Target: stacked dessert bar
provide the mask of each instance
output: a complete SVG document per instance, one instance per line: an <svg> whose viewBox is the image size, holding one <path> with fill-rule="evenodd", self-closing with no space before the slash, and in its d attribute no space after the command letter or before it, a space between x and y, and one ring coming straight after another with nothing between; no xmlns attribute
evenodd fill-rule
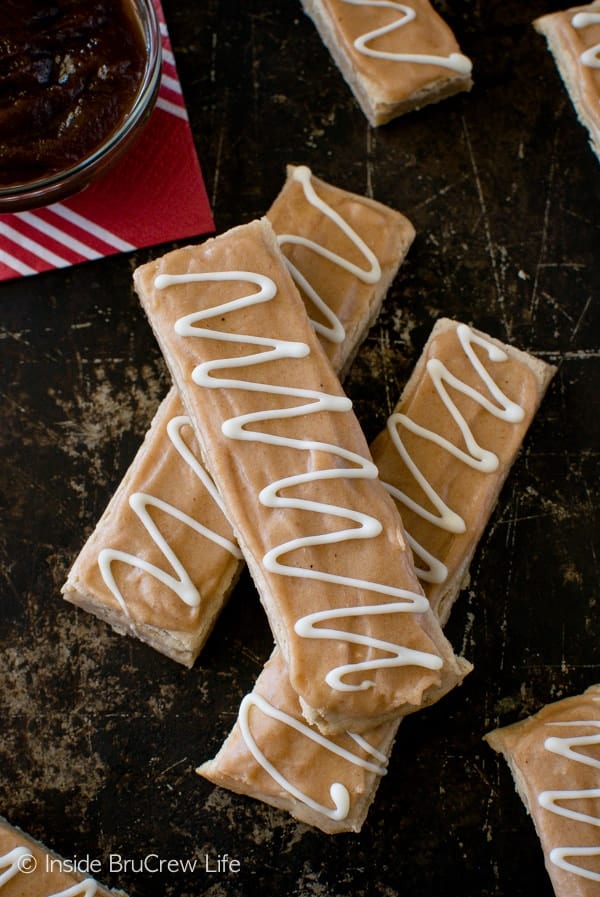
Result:
<svg viewBox="0 0 600 897"><path fill-rule="evenodd" d="M248 565L273 631L275 648L218 756L198 770L215 783L266 801L327 832L359 831L383 773L401 718L439 699L464 678L471 666L455 654L440 628L466 576L471 555L554 369L461 323L442 319L437 324L386 430L376 439L370 451L335 370L343 372L370 324L415 235L409 221L393 210L320 181L305 166L289 169L286 184L267 216L199 245L176 250L136 270L134 284L172 372L174 387L124 481L74 565L64 589L65 597L189 665L194 661L244 562Z"/></svg>

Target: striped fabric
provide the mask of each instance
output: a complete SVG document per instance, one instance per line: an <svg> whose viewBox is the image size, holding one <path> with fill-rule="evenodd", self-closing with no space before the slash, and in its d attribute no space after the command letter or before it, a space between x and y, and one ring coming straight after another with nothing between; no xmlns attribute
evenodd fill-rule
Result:
<svg viewBox="0 0 600 897"><path fill-rule="evenodd" d="M0 280L8 280L161 243L203 235L215 229L193 140L163 12L159 0L154 0L160 20L163 51L163 69L157 105L142 135L123 159L100 180L79 194L43 208L12 214L0 214Z"/></svg>

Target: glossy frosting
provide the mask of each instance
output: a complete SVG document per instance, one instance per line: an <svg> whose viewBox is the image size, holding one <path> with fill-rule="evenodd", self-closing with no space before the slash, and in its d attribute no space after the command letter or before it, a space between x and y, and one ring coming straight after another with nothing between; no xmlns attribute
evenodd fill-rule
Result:
<svg viewBox="0 0 600 897"><path fill-rule="evenodd" d="M296 284L309 299L312 304L326 319L326 324L321 323L318 319L310 319L316 331L324 339L334 343L342 343L346 338L346 331L341 321L328 302L310 283L311 271L303 273L285 252L289 246L302 246L320 259L325 259L339 270L345 271L366 284L376 284L382 277L381 265L375 254L351 226L348 221L319 196L314 187L310 170L306 165L294 169L291 176L294 181L301 185L305 201L316 209L336 228L345 236L364 258L367 267L361 267L353 262L349 257L330 249L326 245L305 234L277 233L277 241L284 254L288 268Z"/></svg>
<svg viewBox="0 0 600 897"><path fill-rule="evenodd" d="M382 298L414 238L414 229L408 220L398 212L369 198L345 191L311 175L307 166L289 167L286 183L267 215L278 237L278 242L323 346L335 369L344 372L359 343L363 339L377 312Z"/></svg>
<svg viewBox="0 0 600 897"><path fill-rule="evenodd" d="M596 771L596 787L568 788L541 791L537 797L539 806L551 813L600 830L600 709L599 705L597 718L546 722L546 727L563 731L576 730L578 735L549 735L544 742L544 749L570 763L581 764ZM580 861L584 858L600 858L600 844L578 846L570 843L554 846L549 853L550 861L563 870L590 881L600 882L600 862L595 864L596 868L587 867ZM574 808L581 806L595 807L592 812ZM600 696L591 700L600 705ZM560 784L568 784L568 779Z"/></svg>
<svg viewBox="0 0 600 897"><path fill-rule="evenodd" d="M387 0L342 0L348 4L361 7L368 7L372 13L377 10L392 10L399 14L397 18L386 24L372 29L354 40L353 44L358 52L368 57L400 63L408 63L437 66L443 68L447 68L464 75L469 75L472 69L471 61L462 54L454 52L447 55L440 55L423 52L416 48L414 52L402 52L395 49L379 49L377 45L379 39L389 35L394 35L398 30L407 26L417 19L417 11L413 5L394 3Z"/></svg>
<svg viewBox="0 0 600 897"><path fill-rule="evenodd" d="M382 534L382 520L364 511L314 498L308 499L289 495L294 488L319 485L319 489L310 489L310 494L320 495L323 483L374 480L378 476L376 466L362 455L335 442L284 435L277 423L302 418L301 433L312 431L311 418L325 413L345 415L351 412L351 401L343 395L254 377L247 369L310 356L311 348L308 342L261 335L269 326L260 326L261 334L199 326L279 299L279 289L275 279L256 272L230 270L179 274L158 274L153 285L159 291L182 285L216 283L241 285L243 295L176 318L173 330L183 338L253 347L250 353L218 355L210 361L202 361L191 370L191 381L204 389L249 392L269 397L269 409L261 401L256 408L224 419L220 428L224 436L238 443L260 444L309 454L322 453L327 459L316 470L310 465L293 465L288 473L263 485L256 497L265 508L305 512L339 520L344 526L331 531L304 533L269 547L259 560L265 569L280 576L342 586L346 589L390 596L398 600L320 609L295 621L293 630L303 639L344 641L363 646L372 654L375 649L392 656L372 660L348 663L328 670L325 680L330 687L339 691L358 691L373 687L374 681L361 675L385 667L409 665L439 670L443 662L435 653L419 651L365 634L348 631L342 623L335 629L320 623L378 614L424 613L429 605L422 594L358 576L332 572L315 564L320 547L350 541L375 539ZM285 563L280 558L315 548L310 554L311 564ZM220 374L224 369L244 372L241 378ZM264 321L269 322L269 312L265 308Z"/></svg>
<svg viewBox="0 0 600 897"><path fill-rule="evenodd" d="M577 30L586 29L600 25L600 11L598 12L580 12L575 14L571 20L571 26ZM600 42L599 42L588 47L580 54L579 59L584 66L597 69L600 68ZM589 33L587 38L589 41Z"/></svg>

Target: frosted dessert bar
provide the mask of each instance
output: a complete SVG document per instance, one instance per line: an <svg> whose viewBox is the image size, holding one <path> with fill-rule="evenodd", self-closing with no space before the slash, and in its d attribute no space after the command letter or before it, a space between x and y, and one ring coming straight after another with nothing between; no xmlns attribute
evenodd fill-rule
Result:
<svg viewBox="0 0 600 897"><path fill-rule="evenodd" d="M3 897L128 897L123 891L104 888L94 879L78 872L75 863L71 860L71 864L19 829L10 825L4 818L0 817L0 891Z"/></svg>
<svg viewBox="0 0 600 897"><path fill-rule="evenodd" d="M582 694L546 705L536 714L515 724L489 732L485 738L492 748L504 756L512 773L517 791L534 823L543 851L545 864L557 897L597 897L600 886L600 686L596 683Z"/></svg>
<svg viewBox="0 0 600 897"><path fill-rule="evenodd" d="M554 369L544 362L458 322L443 318L436 324L386 430L373 442L373 455L400 508L402 514L419 537L417 573L437 615L445 620L496 496ZM350 733L324 738L303 720L298 699L290 688L281 656L276 651L241 706L237 722L215 758L200 765L198 773L213 783L286 810L296 818L329 833L360 830L387 764L400 719L365 732L360 739ZM449 519L453 524L448 531L444 525Z"/></svg>
<svg viewBox="0 0 600 897"><path fill-rule="evenodd" d="M434 611L445 625L458 592L467 584L469 564L514 460L556 368L529 353L503 343L465 324L442 318L435 325L422 354L385 429L370 446L381 480L397 503L415 559L416 572Z"/></svg>
<svg viewBox="0 0 600 897"><path fill-rule="evenodd" d="M243 567L242 557L219 496L203 464L201 452L175 386L161 405L131 466L72 567L63 589L64 598L110 623L115 630L136 636L167 656L189 667L194 663ZM337 370L345 369L380 307L383 298L414 238L414 228L402 214L380 203L333 186L313 176L308 167L289 167L285 184L268 214L278 235L278 241L328 357Z"/></svg>
<svg viewBox="0 0 600 897"><path fill-rule="evenodd" d="M305 307L285 265L272 226L264 219L236 228L199 246L176 250L136 270L134 278L136 289L194 426L206 466L219 491L288 669L291 685L300 697L307 720L329 730L368 728L437 699L463 677L461 667L435 619L417 581L398 510L377 477L362 430L307 317Z"/></svg>
<svg viewBox="0 0 600 897"><path fill-rule="evenodd" d="M398 116L470 89L472 85L470 60L462 54L452 31L427 0L412 0L407 4L381 3L376 0L302 0L303 9L313 21L323 41L371 125L379 126Z"/></svg>
<svg viewBox="0 0 600 897"><path fill-rule="evenodd" d="M306 722L297 695L291 687L282 654L276 648L249 694L243 699L235 725L215 757L199 766L197 773L212 783L286 811L298 820L329 834L360 831L368 813L381 779L386 773L388 761L400 720L385 723L359 736L345 732L327 736Z"/></svg>
<svg viewBox="0 0 600 897"><path fill-rule="evenodd" d="M566 10L548 14L535 20L533 24L536 30L546 38L547 44L572 102L580 122L589 132L590 144L596 156L600 159L600 0L596 0L588 5L576 6Z"/></svg>
<svg viewBox="0 0 600 897"><path fill-rule="evenodd" d="M343 379L360 345L378 316L384 298L414 239L414 228L405 216L378 201L341 189L314 176L306 166L288 166L285 185L267 213L290 272L303 299L316 332L334 368Z"/></svg>

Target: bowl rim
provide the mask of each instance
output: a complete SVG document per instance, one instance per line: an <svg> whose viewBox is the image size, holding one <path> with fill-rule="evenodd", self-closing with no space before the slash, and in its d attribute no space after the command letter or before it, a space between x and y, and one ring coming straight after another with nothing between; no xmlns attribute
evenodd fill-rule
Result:
<svg viewBox="0 0 600 897"><path fill-rule="evenodd" d="M144 33L146 56L144 72L137 92L132 105L117 128L109 133L102 143L74 164L41 178L0 187L0 205L2 200L15 201L39 194L41 200L45 191L58 190L82 174L89 174L92 178L95 167L132 133L138 124L153 108L157 96L162 74L162 40L159 19L153 0L131 0Z"/></svg>

